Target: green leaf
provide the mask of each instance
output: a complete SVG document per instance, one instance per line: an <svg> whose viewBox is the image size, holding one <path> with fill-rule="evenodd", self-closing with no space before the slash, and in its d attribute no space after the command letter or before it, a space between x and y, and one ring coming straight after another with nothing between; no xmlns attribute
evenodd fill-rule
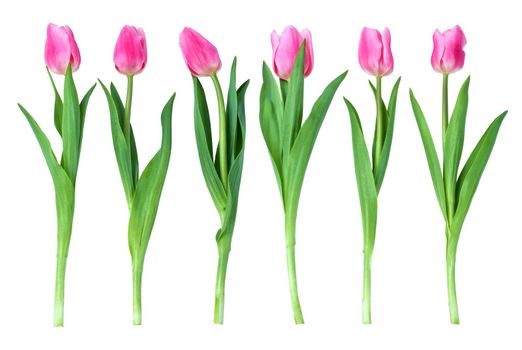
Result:
<svg viewBox="0 0 522 350"><path fill-rule="evenodd" d="M360 120L357 112L351 103L345 98L345 102L349 111L352 133L352 137L354 160L355 169L363 224L364 238L364 254L370 256L372 255L375 240L377 217L377 191L375 185L370 158L366 144Z"/></svg>
<svg viewBox="0 0 522 350"><path fill-rule="evenodd" d="M205 93L201 84L198 78L193 76L195 104L194 110L195 126L196 140L200 162L207 187L210 193L216 207L219 212L223 211L226 205L226 194L223 185L214 165L213 161L211 127Z"/></svg>
<svg viewBox="0 0 522 350"><path fill-rule="evenodd" d="M69 65L66 72L64 86L63 118L62 129L63 152L62 156L63 162L62 166L68 175L72 183L75 183L79 160L80 134L80 110L77 92L73 79L70 65Z"/></svg>
<svg viewBox="0 0 522 350"><path fill-rule="evenodd" d="M392 141L393 137L396 105L397 96L401 78L399 77L396 82L392 90L388 107L383 109L387 115L386 132L383 146L380 159L375 176L375 181L377 193L379 193L385 174L390 154Z"/></svg>
<svg viewBox="0 0 522 350"><path fill-rule="evenodd" d="M347 70L331 82L316 101L313 106L309 116L299 132L290 153L289 157L285 162L285 172L283 177L285 182L285 207L298 202L307 166L318 134L332 100L338 88L347 75ZM288 104L291 101L289 97Z"/></svg>
<svg viewBox="0 0 522 350"><path fill-rule="evenodd" d="M263 62L263 82L260 95L260 123L263 136L269 152L281 195L283 196L282 178L283 174L282 167L282 162L281 133L283 114L283 103L275 80L268 66Z"/></svg>
<svg viewBox="0 0 522 350"><path fill-rule="evenodd" d="M304 84L304 66L305 44L303 41L296 57L288 84L288 90L284 109L281 132L283 159L288 156L301 127L303 112Z"/></svg>
<svg viewBox="0 0 522 350"><path fill-rule="evenodd" d="M57 89L53 78L48 68L47 67L47 72L52 85L53 90L55 95L54 114L54 124L56 129L61 136L62 133L62 125L63 103L60 95Z"/></svg>
<svg viewBox="0 0 522 350"><path fill-rule="evenodd" d="M377 124L376 122L374 129L374 133L372 145L372 163L375 168L376 165L376 156L377 128ZM370 80L368 82L372 90L377 105L377 92L376 88ZM387 108L383 101L382 96L380 101L382 110L386 116L388 115ZM386 117L384 121L384 125L383 126L384 130L388 130L388 127L389 117ZM393 131L393 126L392 128L392 133ZM381 155L381 160L382 158L382 153ZM379 188L380 190L380 185Z"/></svg>
<svg viewBox="0 0 522 350"><path fill-rule="evenodd" d="M83 134L85 119L87 108L89 101L90 97L92 94L96 86L96 82L87 92L82 99L80 103L80 126L79 147L79 153L81 150L82 142L83 138Z"/></svg>
<svg viewBox="0 0 522 350"><path fill-rule="evenodd" d="M480 180L488 161L494 146L499 130L508 111L505 111L492 122L479 141L469 157L459 176L457 184L457 208L452 222L451 233L454 237L459 235L464 221L470 207L474 195L478 187Z"/></svg>
<svg viewBox="0 0 522 350"><path fill-rule="evenodd" d="M409 91L411 103L424 147L433 184L438 201L443 214L447 221L448 219L446 209L446 203L444 185L439 159L436 151L430 131L423 113L411 89Z"/></svg>
<svg viewBox="0 0 522 350"><path fill-rule="evenodd" d="M127 144L120 124L117 104L109 91L103 83L99 80L107 99L110 115L111 129L113 141L113 145L120 174L126 197L129 210L132 206L135 188L135 184L133 180L133 172Z"/></svg>
<svg viewBox="0 0 522 350"><path fill-rule="evenodd" d="M468 77L463 84L460 90L446 133L444 141L444 152L443 175L445 186L446 197L448 202L447 204L448 216L453 216L455 208L455 190L460 160L462 153L464 142L466 118L468 103L468 93L470 78Z"/></svg>
<svg viewBox="0 0 522 350"><path fill-rule="evenodd" d="M132 176L134 187L134 189L136 185L139 177L139 165L138 156L135 138L132 126L131 124L130 129L131 155L131 160ZM124 116L125 112L125 108L120 96L116 88L112 82L110 88L110 93L112 97L115 104L118 116L119 123L121 130L123 130Z"/></svg>
<svg viewBox="0 0 522 350"><path fill-rule="evenodd" d="M172 141L171 137L172 133L172 111L175 94L173 94L166 104L162 112L161 118L162 130L162 137L161 146L159 150L146 167L138 182L135 193L129 221L129 246L133 260L143 261L157 213L162 190L167 172L170 158Z"/></svg>
<svg viewBox="0 0 522 350"><path fill-rule="evenodd" d="M74 201L75 193L74 186L69 177L65 171L58 162L47 137L36 122L25 108L19 104L19 107L29 123L40 146L53 180L55 190L58 225L58 238L60 253L67 254L72 230L72 225L74 210Z"/></svg>
<svg viewBox="0 0 522 350"><path fill-rule="evenodd" d="M226 109L227 131L227 138L228 142L227 149L227 154L230 156L226 163L230 166L231 162L234 157L236 128L237 124L238 104L237 98L236 83L236 69L237 59L234 57L230 73L230 79L227 100Z"/></svg>
<svg viewBox="0 0 522 350"><path fill-rule="evenodd" d="M221 228L218 231L216 235L216 241L221 248L226 250L230 248L235 222L237 211L239 194L243 165L245 136L246 132L245 117L245 111L244 100L249 81L247 81L236 91L237 105L237 110L236 121L239 127L236 131L237 143L241 145L241 147L233 160L231 165L228 179L226 208Z"/></svg>

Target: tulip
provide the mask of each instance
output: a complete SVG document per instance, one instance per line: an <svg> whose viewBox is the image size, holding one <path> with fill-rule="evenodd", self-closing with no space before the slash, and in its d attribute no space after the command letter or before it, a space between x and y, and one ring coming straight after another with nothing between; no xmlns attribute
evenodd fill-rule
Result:
<svg viewBox="0 0 522 350"><path fill-rule="evenodd" d="M290 77L296 56L303 41L306 39L304 74L305 77L309 76L313 69L314 61L312 42L311 33L308 29L304 29L301 33L293 26L287 26L280 36L274 30L271 35L271 40L273 52L273 67L275 72L279 77L279 78L287 81Z"/></svg>
<svg viewBox="0 0 522 350"><path fill-rule="evenodd" d="M465 53L463 49L466 44L466 39L464 33L460 27L457 24L456 26L441 33L437 28L433 35L433 43L434 45L431 60L432 67L437 72L446 74L453 73L459 70L463 67L465 59Z"/></svg>
<svg viewBox="0 0 522 350"><path fill-rule="evenodd" d="M185 27L179 38L179 44L186 64L192 75L201 77L206 76L210 76L220 70L221 66L221 61L216 47L200 34L191 28Z"/></svg>
<svg viewBox="0 0 522 350"><path fill-rule="evenodd" d="M371 75L379 77L385 76L392 73L394 65L393 57L390 46L391 42L390 32L388 28L384 28L382 34L377 30L365 27L362 31L359 46L358 58L361 66L364 71Z"/></svg>
<svg viewBox="0 0 522 350"><path fill-rule="evenodd" d="M73 72L77 71L80 65L81 61L80 53L72 31L68 26L59 26L49 22L47 29L47 37L45 45L45 52L44 56L46 65L51 71L57 74L65 75L69 63Z"/></svg>
<svg viewBox="0 0 522 350"><path fill-rule="evenodd" d="M116 69L122 74L128 76L132 76L141 73L144 69L147 63L147 48L145 34L142 28L137 28L133 26L125 25L121 31L116 44L113 58Z"/></svg>

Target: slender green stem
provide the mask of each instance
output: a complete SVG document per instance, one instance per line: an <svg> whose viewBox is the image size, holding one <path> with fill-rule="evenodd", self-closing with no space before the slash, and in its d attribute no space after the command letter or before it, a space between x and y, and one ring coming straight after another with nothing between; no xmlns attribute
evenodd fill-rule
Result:
<svg viewBox="0 0 522 350"><path fill-rule="evenodd" d="M381 101L382 97L382 77L377 75L376 80L376 101L377 107L376 130L375 135L376 139L375 146L375 158L373 166L374 170L374 174L376 172L380 159L385 136L385 126L386 118Z"/></svg>
<svg viewBox="0 0 522 350"><path fill-rule="evenodd" d="M371 253L365 253L364 258L364 263L363 286L363 290L362 313L362 320L363 324L372 324L371 317Z"/></svg>
<svg viewBox="0 0 522 350"><path fill-rule="evenodd" d="M304 320L300 304L298 292L296 268L295 253L295 232L296 214L291 211L285 215L285 224L286 246L287 265L289 286L294 318L296 324L304 324Z"/></svg>
<svg viewBox="0 0 522 350"><path fill-rule="evenodd" d="M215 295L214 321L215 324L223 324L224 320L225 289L226 274L229 255L230 249L226 249L223 251L220 250L219 255L218 267L216 280Z"/></svg>
<svg viewBox="0 0 522 350"><path fill-rule="evenodd" d="M142 321L141 293L142 283L143 264L138 262L134 263L133 261L133 325L141 325Z"/></svg>
<svg viewBox="0 0 522 350"><path fill-rule="evenodd" d="M446 259L447 275L448 297L448 302L450 314L450 320L452 324L460 324L459 317L457 299L456 289L455 274L456 251L449 248L447 248Z"/></svg>
<svg viewBox="0 0 522 350"><path fill-rule="evenodd" d="M443 73L443 78L442 99L442 125L443 143L445 139L446 129L447 131L449 117L448 116L448 80L449 74L447 73Z"/></svg>
<svg viewBox="0 0 522 350"><path fill-rule="evenodd" d="M129 158L130 156L130 145L131 131L130 133L131 125L131 121L130 123L131 115L132 102L133 88L133 76L127 76L127 91L125 109L124 114L124 118L123 131L125 138L129 151Z"/></svg>
<svg viewBox="0 0 522 350"><path fill-rule="evenodd" d="M223 93L216 73L212 73L210 76L213 82L216 92L218 102L219 120L219 159L220 173L222 182L225 189L228 187L228 167L227 163L228 159L227 152L227 135L226 114Z"/></svg>
<svg viewBox="0 0 522 350"><path fill-rule="evenodd" d="M281 95L283 103L283 106L286 102L286 100L288 88L288 81L281 79L280 80L280 85Z"/></svg>
<svg viewBox="0 0 522 350"><path fill-rule="evenodd" d="M61 253L59 248L57 256L56 273L55 290L54 319L54 327L63 327L64 323L64 296L65 278L67 255Z"/></svg>

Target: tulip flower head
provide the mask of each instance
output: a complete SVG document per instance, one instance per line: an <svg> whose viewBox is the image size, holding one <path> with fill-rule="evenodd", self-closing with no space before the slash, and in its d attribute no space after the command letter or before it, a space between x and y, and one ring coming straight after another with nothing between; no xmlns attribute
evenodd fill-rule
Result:
<svg viewBox="0 0 522 350"><path fill-rule="evenodd" d="M80 65L81 61L80 51L79 50L72 31L68 26L59 26L49 22L47 29L47 37L45 45L45 52L44 56L46 65L48 69L57 74L65 75L69 63L73 72L77 71Z"/></svg>
<svg viewBox="0 0 522 350"><path fill-rule="evenodd" d="M391 50L391 38L389 28L384 28L382 34L377 30L364 27L362 31L359 46L358 56L359 62L363 70L369 74L375 76L385 76L392 73L394 66L393 56Z"/></svg>
<svg viewBox="0 0 522 350"><path fill-rule="evenodd" d="M219 54L215 46L200 34L191 28L185 27L181 33L179 39L179 43L183 56L188 68L193 75L198 77L209 76L219 71L221 67L221 62Z"/></svg>
<svg viewBox="0 0 522 350"><path fill-rule="evenodd" d="M309 76L312 71L314 63L313 49L312 42L311 33L307 28L300 32L294 26L287 26L280 36L274 30L271 35L271 40L273 52L273 69L280 79L288 80L290 77L296 56L303 41L306 40L304 71L304 77Z"/></svg>
<svg viewBox="0 0 522 350"><path fill-rule="evenodd" d="M127 76L133 76L142 72L147 64L147 48L145 34L142 28L137 28L133 26L125 25L121 31L116 44L113 58L115 66L118 72Z"/></svg>
<svg viewBox="0 0 522 350"><path fill-rule="evenodd" d="M464 33L460 27L457 24L456 26L441 33L437 28L433 35L433 43L434 45L431 60L432 67L436 72L448 74L453 73L459 70L463 67L465 59L465 53L463 49L466 44L466 39Z"/></svg>

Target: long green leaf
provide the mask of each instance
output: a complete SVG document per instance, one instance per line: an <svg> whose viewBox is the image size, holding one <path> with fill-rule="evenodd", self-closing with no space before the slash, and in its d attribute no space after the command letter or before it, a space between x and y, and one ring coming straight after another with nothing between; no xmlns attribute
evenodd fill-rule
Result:
<svg viewBox="0 0 522 350"><path fill-rule="evenodd" d="M379 193L385 174L390 154L394 130L395 114L396 108L396 104L397 96L401 78L399 77L396 82L392 90L390 97L388 108L383 109L387 115L386 131L385 138L382 150L380 159L375 176L375 181L377 193Z"/></svg>
<svg viewBox="0 0 522 350"><path fill-rule="evenodd" d="M66 72L64 84L63 118L62 129L63 153L63 162L62 166L69 176L73 184L75 183L79 159L80 135L80 110L77 92L73 79L70 65L69 65Z"/></svg>
<svg viewBox="0 0 522 350"><path fill-rule="evenodd" d="M445 135L444 144L444 149L443 176L445 185L445 189L447 201L447 211L455 211L455 190L459 166L463 148L465 136L465 128L468 103L468 93L470 78L468 77L463 84L461 88ZM453 216L454 212L449 212L448 215Z"/></svg>
<svg viewBox="0 0 522 350"><path fill-rule="evenodd" d="M285 187L285 207L291 203L297 203L299 198L307 166L318 134L332 100L338 88L347 75L347 71L340 75L329 84L314 104L309 116L303 125L298 134L290 153L289 157L285 162L285 171L284 175ZM290 98L287 103L290 103Z"/></svg>
<svg viewBox="0 0 522 350"><path fill-rule="evenodd" d="M411 89L409 91L412 107L416 120L424 147L429 168L433 184L438 202L444 216L447 221L446 203L444 185L439 159L436 151L430 131L423 113Z"/></svg>
<svg viewBox="0 0 522 350"><path fill-rule="evenodd" d="M25 108L19 104L19 107L29 123L39 144L50 172L53 182L55 190L58 225L58 238L60 253L66 255L69 247L74 209L74 202L75 192L73 184L65 171L58 162L47 137L33 118Z"/></svg>
<svg viewBox="0 0 522 350"><path fill-rule="evenodd" d="M284 111L282 123L281 134L283 158L288 156L301 127L303 112L304 84L304 65L305 43L303 42L295 59L290 78L288 82L288 90L286 100L284 107Z"/></svg>
<svg viewBox="0 0 522 350"><path fill-rule="evenodd" d="M376 157L377 127L377 123L375 123L373 140L372 145L372 162L374 168L376 165ZM387 116L384 120L383 128L384 130L388 130L388 122L390 118L388 116L387 108L381 96L380 104L385 116ZM372 90L377 105L377 93L376 88L370 80L368 82Z"/></svg>
<svg viewBox="0 0 522 350"><path fill-rule="evenodd" d="M214 203L219 212L223 211L226 205L226 194L223 185L214 165L212 153L212 144L211 127L208 112L208 107L206 102L205 93L201 84L197 78L193 76L195 103L194 112L196 140L200 162L205 181Z"/></svg>
<svg viewBox="0 0 522 350"><path fill-rule="evenodd" d="M452 235L457 236L457 240L474 195L478 187L480 180L488 161L494 146L499 130L507 112L506 110L493 121L483 135L470 155L458 179L457 186L457 207L451 228Z"/></svg>
<svg viewBox="0 0 522 350"><path fill-rule="evenodd" d="M226 109L227 131L227 138L228 142L227 149L228 149L227 154L230 156L226 163L230 166L234 157L235 144L236 140L235 138L237 122L237 114L238 106L236 86L236 68L237 60L235 56L231 67L229 87L228 91Z"/></svg>
<svg viewBox="0 0 522 350"><path fill-rule="evenodd" d="M172 112L175 95L173 94L166 104L162 112L161 118L162 130L162 140L160 149L145 168L138 182L133 201L129 223L129 246L133 259L138 259L142 261L146 251L156 216L163 187L168 168L170 158L172 141L171 137L172 133Z"/></svg>
<svg viewBox="0 0 522 350"><path fill-rule="evenodd" d="M364 235L364 254L371 256L373 250L375 239L377 219L377 191L375 185L370 158L358 114L353 105L345 98L344 99L348 109L351 123L353 149L356 178L358 188L362 218Z"/></svg>
<svg viewBox="0 0 522 350"><path fill-rule="evenodd" d="M111 94L104 84L99 80L100 84L104 91L108 103L110 115L111 129L114 149L117 162L129 209L132 208L135 186L133 179L133 172L127 144L120 124L117 106Z"/></svg>
<svg viewBox="0 0 522 350"><path fill-rule="evenodd" d="M283 114L283 103L275 80L268 66L263 61L263 82L260 95L260 122L261 128L270 156L281 195L283 195L283 183L282 178L283 174L282 167L282 156L281 133Z"/></svg>

